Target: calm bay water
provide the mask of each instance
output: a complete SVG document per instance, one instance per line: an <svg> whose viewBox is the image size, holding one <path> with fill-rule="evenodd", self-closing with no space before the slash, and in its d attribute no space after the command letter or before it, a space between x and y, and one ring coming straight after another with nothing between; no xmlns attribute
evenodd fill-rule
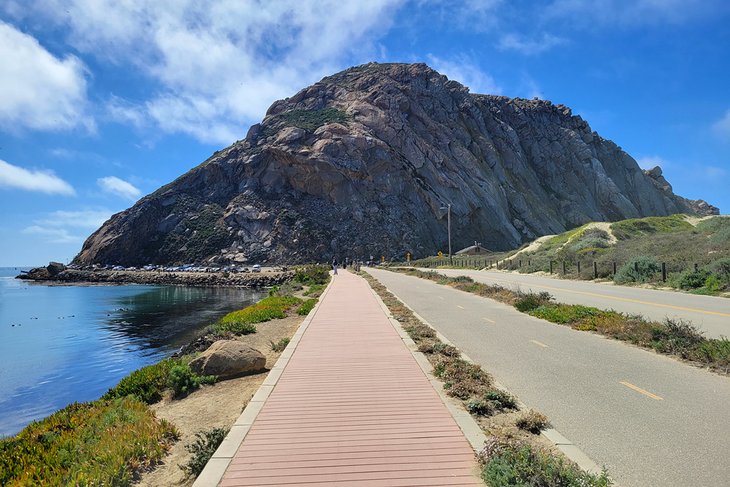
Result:
<svg viewBox="0 0 730 487"><path fill-rule="evenodd" d="M262 292L242 289L131 285L114 286L48 285L15 280L20 268L0 268L0 436L14 434L31 421L43 417L72 402L96 399L131 371L157 361L170 354L195 336L196 331L230 311L244 307L262 297Z"/></svg>

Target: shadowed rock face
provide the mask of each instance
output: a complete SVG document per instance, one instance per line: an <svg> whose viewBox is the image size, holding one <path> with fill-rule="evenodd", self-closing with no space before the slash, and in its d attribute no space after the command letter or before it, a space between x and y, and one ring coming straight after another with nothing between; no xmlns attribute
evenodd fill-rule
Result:
<svg viewBox="0 0 730 487"><path fill-rule="evenodd" d="M702 201L690 201L675 195L659 170L643 172L634 159L612 142L602 138L568 108L545 101L470 94L467 88L422 64L367 64L330 76L287 99L273 103L262 122L251 127L245 140L236 142L171 183L145 197L129 209L113 216L86 241L75 262L124 264L191 262L320 261L338 257L403 256L409 250L416 257L447 249L446 204L451 203L453 246L455 250L478 241L490 249L511 249L542 234L558 233L585 223L683 212L709 214L719 210Z"/></svg>

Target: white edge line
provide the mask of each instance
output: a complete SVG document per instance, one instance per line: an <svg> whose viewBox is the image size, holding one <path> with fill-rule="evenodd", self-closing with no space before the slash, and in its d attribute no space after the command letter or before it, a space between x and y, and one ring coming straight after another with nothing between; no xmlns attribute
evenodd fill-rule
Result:
<svg viewBox="0 0 730 487"><path fill-rule="evenodd" d="M590 473L599 474L603 471L596 463L569 440L552 427L542 431L540 434L548 440L568 458L575 463L582 469ZM438 339L448 345L454 346L458 349L450 340L443 335L433 326L408 305L393 291L386 286L383 286L393 295L407 308L411 311L416 318L434 330ZM525 410L529 409L527 405L520 400L498 381L494 380L493 383L496 388L510 394L517 399L517 404L521 410ZM441 386L439 389L433 382L432 384L442 398L446 397ZM464 353L460 351L461 353L461 358L470 363L476 363ZM479 427L468 412L461 408L479 429ZM429 378L432 377L431 371L424 370ZM482 447L475 447L475 452ZM389 316L392 316L386 307ZM473 447L472 440L468 438ZM382 306L384 306L381 299Z"/></svg>
<svg viewBox="0 0 730 487"><path fill-rule="evenodd" d="M312 310L302 322L272 369L268 373L266 378L252 398L248 403L220 445L195 481L192 487L211 487L218 486L233 458L246 436L256 418L262 409L297 347L303 335L316 314L319 307L334 281L332 276L330 281Z"/></svg>

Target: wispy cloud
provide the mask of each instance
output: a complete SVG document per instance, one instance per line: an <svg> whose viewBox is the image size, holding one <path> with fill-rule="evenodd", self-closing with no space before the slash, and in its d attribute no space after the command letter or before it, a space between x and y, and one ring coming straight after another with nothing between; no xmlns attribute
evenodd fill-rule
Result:
<svg viewBox="0 0 730 487"><path fill-rule="evenodd" d="M19 189L29 191L34 191L50 194L75 195L75 190L71 185L57 176L51 170L31 170L13 165L3 160L0 160L0 187Z"/></svg>
<svg viewBox="0 0 730 487"><path fill-rule="evenodd" d="M499 94L503 91L491 75L483 70L473 61L469 57L462 55L456 57L452 59L445 59L429 54L427 58L431 67L450 78L461 83L469 88L471 92L482 94Z"/></svg>
<svg viewBox="0 0 730 487"><path fill-rule="evenodd" d="M549 19L558 19L569 20L571 24L591 27L616 25L624 27L635 27L670 24L678 25L685 24L710 17L728 13L730 9L730 4L724 0L604 0L600 1L590 0L554 0L544 11L545 17Z"/></svg>
<svg viewBox="0 0 730 487"><path fill-rule="evenodd" d="M128 199L133 200L137 198L141 195L141 191L137 187L126 181L114 176L107 176L109 177L104 177L97 180L97 184L106 192Z"/></svg>
<svg viewBox="0 0 730 487"><path fill-rule="evenodd" d="M43 238L46 243L57 243L61 244L66 243L75 243L83 241L83 236L69 233L69 231L63 228L50 228L37 225L33 225L23 229L21 233L28 235L34 235Z"/></svg>
<svg viewBox="0 0 730 487"><path fill-rule="evenodd" d="M636 160L639 166L643 169L651 169L657 166L659 166L664 169L672 165L661 157L656 155L648 156L640 157Z"/></svg>
<svg viewBox="0 0 730 487"><path fill-rule="evenodd" d="M730 140L730 108L725 113L723 117L715 122L712 126L714 132L721 137L725 139Z"/></svg>
<svg viewBox="0 0 730 487"><path fill-rule="evenodd" d="M406 0L373 0L362 2L280 0L266 3L265 9L260 2L199 2L192 0L145 2L121 2L109 0L49 0L41 4L26 6L26 2L8 0L6 10L17 19L39 18L59 26L69 33L69 42L82 53L89 54L106 63L128 64L157 84L150 97L133 103L111 98L108 105L109 115L131 125L149 124L166 132L188 134L203 142L228 143L245 135L245 125L260 120L270 104L345 66L352 57L368 60L377 50L377 40L389 27L395 11Z"/></svg>
<svg viewBox="0 0 730 487"><path fill-rule="evenodd" d="M57 244L80 243L87 237L86 233L99 227L112 215L112 211L105 208L94 208L71 211L61 210L52 212L41 218L34 220L32 225L26 227L22 230L22 234L39 236L44 242Z"/></svg>
<svg viewBox="0 0 730 487"><path fill-rule="evenodd" d="M112 214L111 210L104 208L98 208L94 209L86 209L74 211L60 210L52 212L45 217L34 221L34 223L47 227L72 227L86 229L94 229L100 227Z"/></svg>
<svg viewBox="0 0 730 487"><path fill-rule="evenodd" d="M59 130L83 127L89 130L94 130L93 120L87 113L85 67L79 59L70 55L61 60L50 53L33 37L18 30L11 25L0 21L0 103L0 128L13 132L23 129L52 130Z"/></svg>
<svg viewBox="0 0 730 487"><path fill-rule="evenodd" d="M537 38L529 38L513 33L502 35L498 43L498 48L502 50L513 50L525 55L535 55L540 54L553 48L567 43L566 39L560 37L545 33L541 36Z"/></svg>

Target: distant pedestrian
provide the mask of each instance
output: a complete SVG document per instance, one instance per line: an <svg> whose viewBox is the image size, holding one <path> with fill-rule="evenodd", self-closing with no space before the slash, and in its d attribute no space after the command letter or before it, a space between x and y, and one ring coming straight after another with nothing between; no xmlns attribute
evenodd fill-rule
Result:
<svg viewBox="0 0 730 487"><path fill-rule="evenodd" d="M337 258L333 258L332 264L333 272L334 275L337 275L337 269L338 263L336 259Z"/></svg>

